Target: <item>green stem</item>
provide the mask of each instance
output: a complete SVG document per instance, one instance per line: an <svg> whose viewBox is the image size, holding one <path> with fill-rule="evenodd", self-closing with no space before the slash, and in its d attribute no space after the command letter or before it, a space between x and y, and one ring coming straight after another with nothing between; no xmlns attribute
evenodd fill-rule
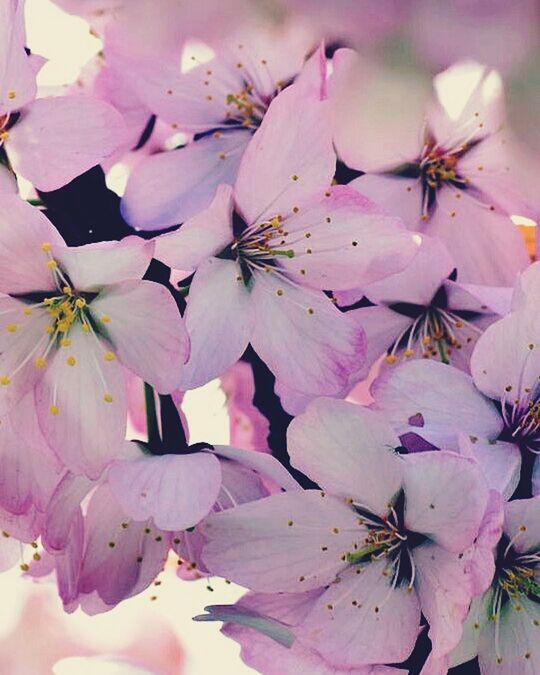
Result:
<svg viewBox="0 0 540 675"><path fill-rule="evenodd" d="M145 382L144 387L147 426L148 442L151 447L160 445L161 441L159 431L154 390L152 386Z"/></svg>
<svg viewBox="0 0 540 675"><path fill-rule="evenodd" d="M437 340L437 345L441 361L443 363L448 365L450 363L447 356L443 345L441 340Z"/></svg>

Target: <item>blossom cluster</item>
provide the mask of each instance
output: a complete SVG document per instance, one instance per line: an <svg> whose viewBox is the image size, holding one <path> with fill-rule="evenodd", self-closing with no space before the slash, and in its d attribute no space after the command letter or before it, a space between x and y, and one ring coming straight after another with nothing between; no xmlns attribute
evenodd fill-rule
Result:
<svg viewBox="0 0 540 675"><path fill-rule="evenodd" d="M360 45L393 28L376 21L359 37L348 29L369 19L353 3L326 24L321 2L318 26L306 1L262 10L257 2L183 3L170 0L57 0L58 5L87 19L104 47L71 87L47 96L35 84L44 60L26 47L23 0L3 0L0 10L0 525L0 570L19 565L27 578L55 584L66 612L102 613L148 588L172 560L182 583L218 576L248 589L236 605L211 604L197 621L223 621L223 633L240 644L244 661L265 675L319 673L444 675L463 664L485 675L540 674L540 461L540 263L533 263L513 216L536 220L539 194L506 122L503 80L497 69L451 52L425 89L385 80L382 66L367 58ZM220 378L231 421L231 446L191 442L181 406L184 393ZM120 197L106 187L104 174L119 163L129 171ZM458 87L459 110L447 99ZM126 673L147 672L125 663Z"/></svg>

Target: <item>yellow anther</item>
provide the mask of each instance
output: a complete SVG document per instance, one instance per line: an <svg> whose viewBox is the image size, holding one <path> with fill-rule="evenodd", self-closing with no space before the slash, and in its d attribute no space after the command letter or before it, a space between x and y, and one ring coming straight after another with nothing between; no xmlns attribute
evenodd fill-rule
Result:
<svg viewBox="0 0 540 675"><path fill-rule="evenodd" d="M30 316L32 314L32 310L29 308L27 307L22 309L23 313L26 316Z"/></svg>
<svg viewBox="0 0 540 675"><path fill-rule="evenodd" d="M279 228L281 225L281 220L280 218L276 216L270 220L270 224L271 224L273 228Z"/></svg>
<svg viewBox="0 0 540 675"><path fill-rule="evenodd" d="M388 364L393 364L397 361L397 357L393 354L388 354L385 359Z"/></svg>
<svg viewBox="0 0 540 675"><path fill-rule="evenodd" d="M54 300L51 298L45 298L43 302L45 306L50 306L53 304Z"/></svg>
<svg viewBox="0 0 540 675"><path fill-rule="evenodd" d="M88 324L87 323L83 323L81 327L83 331L83 332L88 333L90 332L90 328Z"/></svg>
<svg viewBox="0 0 540 675"><path fill-rule="evenodd" d="M109 361L114 361L116 357L114 353L111 351L107 351L109 352L105 352L103 356L104 360Z"/></svg>
<svg viewBox="0 0 540 675"><path fill-rule="evenodd" d="M70 322L69 321L64 319L58 322L57 327L60 332L67 332L70 326Z"/></svg>
<svg viewBox="0 0 540 675"><path fill-rule="evenodd" d="M64 286L62 290L65 295L71 296L72 294L72 289L68 286Z"/></svg>
<svg viewBox="0 0 540 675"><path fill-rule="evenodd" d="M109 393L105 393L103 397L103 400L108 403L112 403L113 402L113 398L111 394Z"/></svg>
<svg viewBox="0 0 540 675"><path fill-rule="evenodd" d="M430 337L429 336L425 336L422 340L422 343L425 345L429 345L431 341Z"/></svg>
<svg viewBox="0 0 540 675"><path fill-rule="evenodd" d="M111 320L109 316L107 315L102 315L101 320L105 324L110 322Z"/></svg>
<svg viewBox="0 0 540 675"><path fill-rule="evenodd" d="M52 270L55 269L57 269L58 265L56 261L53 259L47 261L47 267Z"/></svg>
<svg viewBox="0 0 540 675"><path fill-rule="evenodd" d="M54 326L50 325L48 325L45 330L45 333L50 335L54 333L55 331Z"/></svg>
<svg viewBox="0 0 540 675"><path fill-rule="evenodd" d="M0 131L0 141L5 141L9 139L9 132L4 130L5 131Z"/></svg>
<svg viewBox="0 0 540 675"><path fill-rule="evenodd" d="M76 302L75 303L76 307L80 309L84 308L86 305L86 300L83 298L77 298Z"/></svg>
<svg viewBox="0 0 540 675"><path fill-rule="evenodd" d="M51 405L49 409L50 414L53 415L58 415L59 413L59 408L55 405Z"/></svg>
<svg viewBox="0 0 540 675"><path fill-rule="evenodd" d="M404 353L404 354L406 358L411 358L413 355L414 357L414 351L411 349L407 349Z"/></svg>
<svg viewBox="0 0 540 675"><path fill-rule="evenodd" d="M35 359L34 363L37 368L41 369L45 368L47 364L45 359L41 357Z"/></svg>
<svg viewBox="0 0 540 675"><path fill-rule="evenodd" d="M12 100L16 98L17 94L15 90L9 90L7 93L7 95L8 99Z"/></svg>
<svg viewBox="0 0 540 675"><path fill-rule="evenodd" d="M0 385L6 386L10 384L10 378L6 376L1 376L0 379Z"/></svg>
<svg viewBox="0 0 540 675"><path fill-rule="evenodd" d="M69 356L66 361L66 363L70 366L75 366L77 361L76 362L76 358L73 356Z"/></svg>
<svg viewBox="0 0 540 675"><path fill-rule="evenodd" d="M6 325L6 331L10 333L15 333L17 330L17 325L13 323Z"/></svg>
<svg viewBox="0 0 540 675"><path fill-rule="evenodd" d="M20 564L20 569L25 572L27 572L29 569L29 565L27 563L24 563Z"/></svg>
<svg viewBox="0 0 540 675"><path fill-rule="evenodd" d="M45 242L41 244L41 250L44 252L49 252L51 249L51 244L47 242Z"/></svg>
<svg viewBox="0 0 540 675"><path fill-rule="evenodd" d="M69 347L71 344L71 340L68 338L62 338L60 341L61 348L62 347Z"/></svg>

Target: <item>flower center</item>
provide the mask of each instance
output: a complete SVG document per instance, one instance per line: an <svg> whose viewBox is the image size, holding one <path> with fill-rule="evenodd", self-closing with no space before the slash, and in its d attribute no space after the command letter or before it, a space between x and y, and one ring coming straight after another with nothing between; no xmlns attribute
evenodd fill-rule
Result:
<svg viewBox="0 0 540 675"><path fill-rule="evenodd" d="M253 85L247 84L240 92L227 94L226 99L226 111L224 116L227 124L238 124L243 127L254 129L258 128L266 112L268 105L257 92Z"/></svg>

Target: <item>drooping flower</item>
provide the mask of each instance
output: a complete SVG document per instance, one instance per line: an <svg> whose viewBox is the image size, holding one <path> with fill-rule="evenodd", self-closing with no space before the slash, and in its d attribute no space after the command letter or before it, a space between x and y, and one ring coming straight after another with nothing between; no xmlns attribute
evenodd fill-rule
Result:
<svg viewBox="0 0 540 675"><path fill-rule="evenodd" d="M488 502L488 491L477 463L449 452L429 452L400 456L394 450L400 443L384 419L371 411L340 401L319 398L289 426L288 445L292 463L318 483L322 489L276 495L209 517L203 527L210 540L202 553L208 569L261 593L298 592L320 589L324 591L295 631L299 643L314 650L335 667L348 668L361 665L400 662L409 656L417 639L421 611L431 625L429 634L435 654L447 654L461 638L461 625L472 597L473 585L462 554L474 543Z"/></svg>
<svg viewBox="0 0 540 675"><path fill-rule="evenodd" d="M238 36L230 36L217 47L217 52L210 61L201 62L199 56L192 55L191 69L181 74L176 63L165 64L146 61L137 67L135 77L131 77L133 89L152 112L184 133L194 134L194 141L173 151L154 154L141 161L131 173L122 202L122 213L131 226L141 229L160 229L183 222L209 206L218 186L223 183L234 184L242 157L251 138L261 123L272 100L298 75L311 44L311 38L299 30L279 31L261 28ZM317 96L323 90L326 74L324 51L321 47L306 65L299 78L305 87L313 87Z"/></svg>
<svg viewBox="0 0 540 675"><path fill-rule="evenodd" d="M531 499L517 500L505 504L505 515L504 532L496 550L496 571L492 584L483 595L474 600L465 624L462 641L450 655L448 660L451 668L478 656L481 675L532 675L540 670L540 650L538 636L540 629L540 581L538 572L540 560L540 496Z"/></svg>
<svg viewBox="0 0 540 675"><path fill-rule="evenodd" d="M468 371L471 353L482 330L509 310L512 289L462 284L456 279L456 268L446 249L440 240L424 236L417 255L405 270L355 292L334 293L340 306L353 305L364 296L373 305L350 310L350 315L356 319L366 332L367 344L367 357L365 367L357 376L365 377L373 364L385 351L387 364L394 364L402 357L408 359L416 357L431 358L447 362Z"/></svg>
<svg viewBox="0 0 540 675"><path fill-rule="evenodd" d="M155 580L163 568L171 548L179 555L179 575L185 578L200 578L207 573L200 559L200 550L205 540L195 527L212 511L218 511L270 494L264 483L270 480L283 489L299 489L297 484L277 461L267 454L221 446L199 450L194 447L186 454L175 454L175 447L154 456L136 442L125 442L116 453L117 458L97 481L67 473L59 484L49 503L42 539L46 550L54 557L59 594L67 611L74 611L79 605L89 614L106 611L122 601L139 593Z"/></svg>
<svg viewBox="0 0 540 675"><path fill-rule="evenodd" d="M125 127L122 117L112 106L90 97L57 96L36 99L35 60L25 53L24 0L9 0L2 5L0 21L0 159L4 149L10 165L16 173L22 175L40 190L48 191L58 189L80 174L99 163L114 152L124 139Z"/></svg>
<svg viewBox="0 0 540 675"><path fill-rule="evenodd" d="M528 258L523 240L510 219L511 214L535 217L536 212L527 201L525 189L516 177L519 162L513 155L502 126L504 121L501 79L497 73L471 62L457 64L435 77L436 99L426 104L425 120L421 114L413 121L408 113L385 116L366 115L362 107L364 100L370 96L370 78L352 50L338 50L334 60L334 73L329 91L334 104L334 132L338 154L351 167L368 172L351 183L360 191L384 206L391 212L401 216L409 227L442 238L460 271L460 281L493 285L512 285L518 272L528 264ZM467 88L459 106L449 107L448 96L458 86Z"/></svg>
<svg viewBox="0 0 540 675"><path fill-rule="evenodd" d="M0 411L6 412L34 388L39 422L46 440L72 471L97 478L125 437L126 417L125 366L165 394L176 389L189 346L183 322L172 297L164 287L141 279L151 260L153 245L131 236L120 242L110 242L70 248L43 214L14 196L2 196L2 212L0 218L0 357Z"/></svg>
<svg viewBox="0 0 540 675"><path fill-rule="evenodd" d="M293 389L310 395L339 393L348 382L349 374L359 365L365 352L362 327L338 311L322 290L354 287L377 280L403 268L416 252L416 241L396 219L381 212L374 204L346 186L328 187L334 173L335 159L331 144L327 104L305 95L304 89L295 84L283 91L273 102L244 156L234 190L222 184L208 210L185 223L178 231L156 238L156 257L177 270L196 271L190 286L185 318L191 341L191 357L181 383L183 390L199 386L218 376L239 359L249 342L281 382Z"/></svg>
<svg viewBox="0 0 540 675"><path fill-rule="evenodd" d="M419 362L406 364L380 377L372 387L376 407L384 413L401 437L412 434L439 448L455 449L461 445L465 452L474 454L483 466L491 486L501 490L508 498L516 487L520 476L521 452L539 453L540 449L540 369L539 352L540 329L536 304L539 289L540 267L538 263L531 266L522 276L514 293L513 308L509 314L491 325L478 340L471 359L472 378L461 372L436 363Z"/></svg>

